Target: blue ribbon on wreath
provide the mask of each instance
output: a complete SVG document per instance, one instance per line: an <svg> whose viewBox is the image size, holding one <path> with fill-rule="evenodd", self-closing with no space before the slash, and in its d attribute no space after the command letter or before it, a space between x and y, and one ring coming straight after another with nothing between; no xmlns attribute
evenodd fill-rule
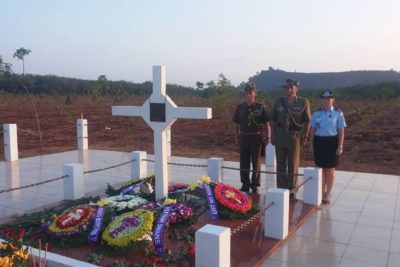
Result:
<svg viewBox="0 0 400 267"><path fill-rule="evenodd" d="M163 240L163 233L164 227L168 220L170 213L172 209L172 205L168 205L166 206L165 206L157 221L156 225L153 232L153 241L155 248L156 253L160 256L164 253Z"/></svg>
<svg viewBox="0 0 400 267"><path fill-rule="evenodd" d="M98 239L98 236L102 228L103 224L103 220L105 212L105 207L99 207L97 210L93 229L90 233L88 237L89 244L90 243L96 243Z"/></svg>
<svg viewBox="0 0 400 267"><path fill-rule="evenodd" d="M219 218L218 210L217 208L217 204L214 197L213 192L210 185L206 183L203 182L204 190L205 188L205 193L208 203L210 211L211 219L214 220L218 220Z"/></svg>
<svg viewBox="0 0 400 267"><path fill-rule="evenodd" d="M121 189L120 196L124 195L130 191L141 185L141 184L145 182L146 181L141 181L141 182L134 184L122 190Z"/></svg>

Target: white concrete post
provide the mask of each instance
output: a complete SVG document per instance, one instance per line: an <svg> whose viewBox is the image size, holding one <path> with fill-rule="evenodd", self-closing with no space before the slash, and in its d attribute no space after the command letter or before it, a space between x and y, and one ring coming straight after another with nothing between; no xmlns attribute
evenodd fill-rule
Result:
<svg viewBox="0 0 400 267"><path fill-rule="evenodd" d="M224 161L223 158L219 158L213 157L208 159L208 167L207 165L208 176L215 182L222 182L223 178L223 171L222 169Z"/></svg>
<svg viewBox="0 0 400 267"><path fill-rule="evenodd" d="M270 186L276 186L276 182L277 176L278 175L274 174L277 171L276 160L275 146L270 143L268 143L265 148L265 170L269 172L273 172L273 174L268 174L266 174L267 180L272 181L275 183Z"/></svg>
<svg viewBox="0 0 400 267"><path fill-rule="evenodd" d="M147 152L145 151L133 151L131 154L131 158L133 161L131 165L131 179L134 180L147 177L147 161L144 161L144 159L147 159Z"/></svg>
<svg viewBox="0 0 400 267"><path fill-rule="evenodd" d="M266 145L265 150L265 165L268 167L275 167L276 165L276 161L275 146L270 143Z"/></svg>
<svg viewBox="0 0 400 267"><path fill-rule="evenodd" d="M268 143L265 148L265 163L266 167L271 167L271 166L275 167L276 165L276 161L275 146L270 143ZM267 127L268 133L269 138L270 136L270 141L272 136L271 131L271 127L269 126Z"/></svg>
<svg viewBox="0 0 400 267"><path fill-rule="evenodd" d="M81 164L65 164L63 167L63 175L68 175L68 177L64 178L64 199L67 200L72 200L80 198L84 196L83 170L83 168Z"/></svg>
<svg viewBox="0 0 400 267"><path fill-rule="evenodd" d="M170 157L172 152L171 149L171 127L167 127L166 129L167 141L167 156Z"/></svg>
<svg viewBox="0 0 400 267"><path fill-rule="evenodd" d="M89 151L87 149L83 149L78 151L78 162L76 163L82 164L84 170L85 169L90 169L89 166Z"/></svg>
<svg viewBox="0 0 400 267"><path fill-rule="evenodd" d="M14 161L18 160L18 148L17 129L17 125L15 124L3 124L4 142L4 154L5 161Z"/></svg>
<svg viewBox="0 0 400 267"><path fill-rule="evenodd" d="M320 168L316 168L308 167L309 168L304 168L304 172L303 179L305 180L311 178L311 180L304 184L303 194L303 199L304 203L316 206L320 205L322 201L322 171Z"/></svg>
<svg viewBox="0 0 400 267"><path fill-rule="evenodd" d="M83 150L88 149L88 126L87 119L78 119L77 122L77 136L78 150Z"/></svg>
<svg viewBox="0 0 400 267"><path fill-rule="evenodd" d="M196 231L195 236L196 251L195 252L195 267L209 267L211 266L216 267L230 267L231 236L230 228L218 226L208 224Z"/></svg>
<svg viewBox="0 0 400 267"><path fill-rule="evenodd" d="M17 161L13 161L7 164L5 164L5 177L10 177L11 179L4 180L5 184L5 188L11 187L12 188L19 187L21 184L20 171L20 167L18 159ZM11 191L10 194L14 197L19 196L24 194L22 190L14 190L16 191ZM0 182L2 182L2 179L0 179Z"/></svg>
<svg viewBox="0 0 400 267"><path fill-rule="evenodd" d="M287 237L288 233L289 225L289 190L285 189L275 188L271 188L267 190L265 198L265 204L267 205L272 202L274 203L270 208L265 211L264 222L264 230L265 228L264 236L276 239L282 240Z"/></svg>

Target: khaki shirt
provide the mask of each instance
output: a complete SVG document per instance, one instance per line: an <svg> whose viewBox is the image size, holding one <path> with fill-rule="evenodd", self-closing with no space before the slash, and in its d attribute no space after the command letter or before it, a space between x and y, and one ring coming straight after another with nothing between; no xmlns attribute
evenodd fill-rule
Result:
<svg viewBox="0 0 400 267"><path fill-rule="evenodd" d="M273 133L275 136L275 145L282 146L290 148L299 143L302 134L302 130L305 124L309 122L311 118L310 106L309 102L306 98L300 97L296 97L296 99L290 103L288 102L286 97L279 97L275 102L272 110L271 119L275 124L275 132Z"/></svg>
<svg viewBox="0 0 400 267"><path fill-rule="evenodd" d="M233 122L237 123L240 127L240 131L246 133L256 133L261 132L265 124L270 120L264 106L260 103L255 103L249 107L246 103L242 103L237 106L235 113L233 117Z"/></svg>

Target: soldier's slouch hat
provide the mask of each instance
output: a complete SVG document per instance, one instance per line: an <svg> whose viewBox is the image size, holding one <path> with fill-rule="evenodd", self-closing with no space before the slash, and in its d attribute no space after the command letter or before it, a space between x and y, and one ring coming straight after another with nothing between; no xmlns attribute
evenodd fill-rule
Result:
<svg viewBox="0 0 400 267"><path fill-rule="evenodd" d="M246 92L249 92L256 91L256 84L254 82L250 82L246 84L244 88L245 93Z"/></svg>
<svg viewBox="0 0 400 267"><path fill-rule="evenodd" d="M286 84L279 86L283 88L288 88L294 86L298 86L300 85L299 81L296 81L292 79L287 79L286 82Z"/></svg>

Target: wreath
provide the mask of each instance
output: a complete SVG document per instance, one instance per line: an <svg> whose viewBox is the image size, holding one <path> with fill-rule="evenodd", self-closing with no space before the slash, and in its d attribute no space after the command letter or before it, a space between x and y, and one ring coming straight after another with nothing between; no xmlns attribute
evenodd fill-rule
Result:
<svg viewBox="0 0 400 267"><path fill-rule="evenodd" d="M235 211L244 213L248 211L252 208L252 200L248 195L234 187L226 184L219 183L215 186L214 191L215 197L218 202L223 206Z"/></svg>
<svg viewBox="0 0 400 267"><path fill-rule="evenodd" d="M169 185L168 189L168 193L170 194L174 194L178 193L185 192L189 189L189 184L183 183L175 183L177 184Z"/></svg>
<svg viewBox="0 0 400 267"><path fill-rule="evenodd" d="M108 206L112 208L114 208L118 211L121 211L125 209L132 209L139 206L140 205L148 202L147 200L141 197L133 195L123 195L121 196L117 195L119 196L114 196L102 199L97 203L100 206Z"/></svg>
<svg viewBox="0 0 400 267"><path fill-rule="evenodd" d="M168 222L172 224L176 223L180 223L180 222L191 219L193 215L193 211L191 207L186 204L182 202L178 202L178 203L172 205L172 207L171 212L169 216Z"/></svg>
<svg viewBox="0 0 400 267"><path fill-rule="evenodd" d="M57 216L49 226L48 230L52 233L58 235L72 235L80 233L83 230L87 230L92 222L97 210L95 206L87 205L79 205L66 210L61 215Z"/></svg>
<svg viewBox="0 0 400 267"><path fill-rule="evenodd" d="M136 210L134 211L125 213L119 216L112 222L107 226L102 235L103 240L110 246L119 247L125 247L129 245L129 243L145 239L147 235L151 232L153 224L154 218L152 211L140 210Z"/></svg>
<svg viewBox="0 0 400 267"><path fill-rule="evenodd" d="M161 203L153 202L149 202L147 203L141 204L139 207L139 209L148 210L153 211L153 212L161 210L163 206Z"/></svg>

